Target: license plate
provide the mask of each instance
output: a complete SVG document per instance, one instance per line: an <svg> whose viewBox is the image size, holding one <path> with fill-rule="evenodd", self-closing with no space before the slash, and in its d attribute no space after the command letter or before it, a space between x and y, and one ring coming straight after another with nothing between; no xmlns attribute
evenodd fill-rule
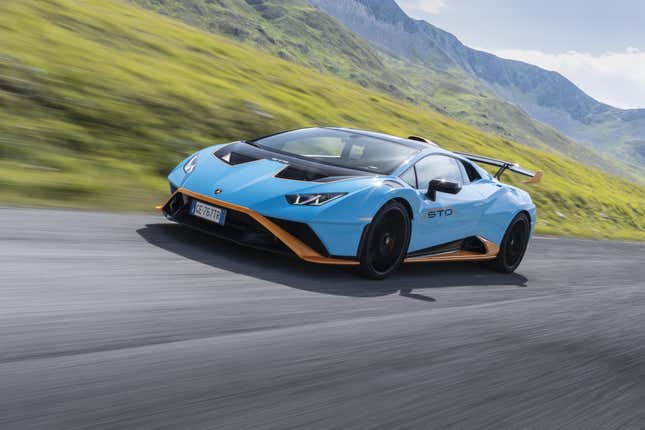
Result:
<svg viewBox="0 0 645 430"><path fill-rule="evenodd" d="M226 209L213 206L206 204L196 200L193 200L191 204L190 214L213 222L224 226L226 214Z"/></svg>

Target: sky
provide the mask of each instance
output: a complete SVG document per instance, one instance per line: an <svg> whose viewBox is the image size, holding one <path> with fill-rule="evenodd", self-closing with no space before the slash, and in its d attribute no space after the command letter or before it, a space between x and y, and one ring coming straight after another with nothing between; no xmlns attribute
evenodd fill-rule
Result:
<svg viewBox="0 0 645 430"><path fill-rule="evenodd" d="M412 17L425 20L456 35L466 45L504 57L528 62L550 70L558 71L594 98L619 108L645 108L645 0L473 0L395 0Z"/></svg>

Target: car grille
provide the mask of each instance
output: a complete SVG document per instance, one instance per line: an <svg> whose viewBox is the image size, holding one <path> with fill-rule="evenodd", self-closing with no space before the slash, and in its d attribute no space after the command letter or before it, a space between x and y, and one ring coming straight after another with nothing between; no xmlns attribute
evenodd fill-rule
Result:
<svg viewBox="0 0 645 430"><path fill-rule="evenodd" d="M238 243L243 245L285 254L293 255L293 252L268 230L250 216L242 212L227 208L224 226L190 215L189 210L191 198L178 192L167 204L164 208L165 215L173 220L211 235ZM209 204L213 203L203 202Z"/></svg>

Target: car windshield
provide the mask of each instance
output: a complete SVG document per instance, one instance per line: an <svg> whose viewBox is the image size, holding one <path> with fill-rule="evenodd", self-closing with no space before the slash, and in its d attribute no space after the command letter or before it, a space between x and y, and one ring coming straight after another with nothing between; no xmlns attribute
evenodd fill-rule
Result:
<svg viewBox="0 0 645 430"><path fill-rule="evenodd" d="M325 164L371 172L378 174L390 174L403 162L420 151L417 143L397 142L395 137L389 138L371 133L348 130L317 128L310 128L286 132L246 142L253 145L280 153L292 155Z"/></svg>

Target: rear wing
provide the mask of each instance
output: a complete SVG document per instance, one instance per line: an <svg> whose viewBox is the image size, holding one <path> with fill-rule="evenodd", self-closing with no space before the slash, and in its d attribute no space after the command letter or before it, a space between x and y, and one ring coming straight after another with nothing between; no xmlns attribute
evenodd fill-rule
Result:
<svg viewBox="0 0 645 430"><path fill-rule="evenodd" d="M456 152L456 154L460 155L474 162L495 166L499 168L494 175L495 178L499 180L501 176L506 170L526 176L530 177L530 179L522 182L526 184L536 184L542 179L543 171L539 170L535 172L532 172L526 169L522 168L516 163L501 160L478 155Z"/></svg>

